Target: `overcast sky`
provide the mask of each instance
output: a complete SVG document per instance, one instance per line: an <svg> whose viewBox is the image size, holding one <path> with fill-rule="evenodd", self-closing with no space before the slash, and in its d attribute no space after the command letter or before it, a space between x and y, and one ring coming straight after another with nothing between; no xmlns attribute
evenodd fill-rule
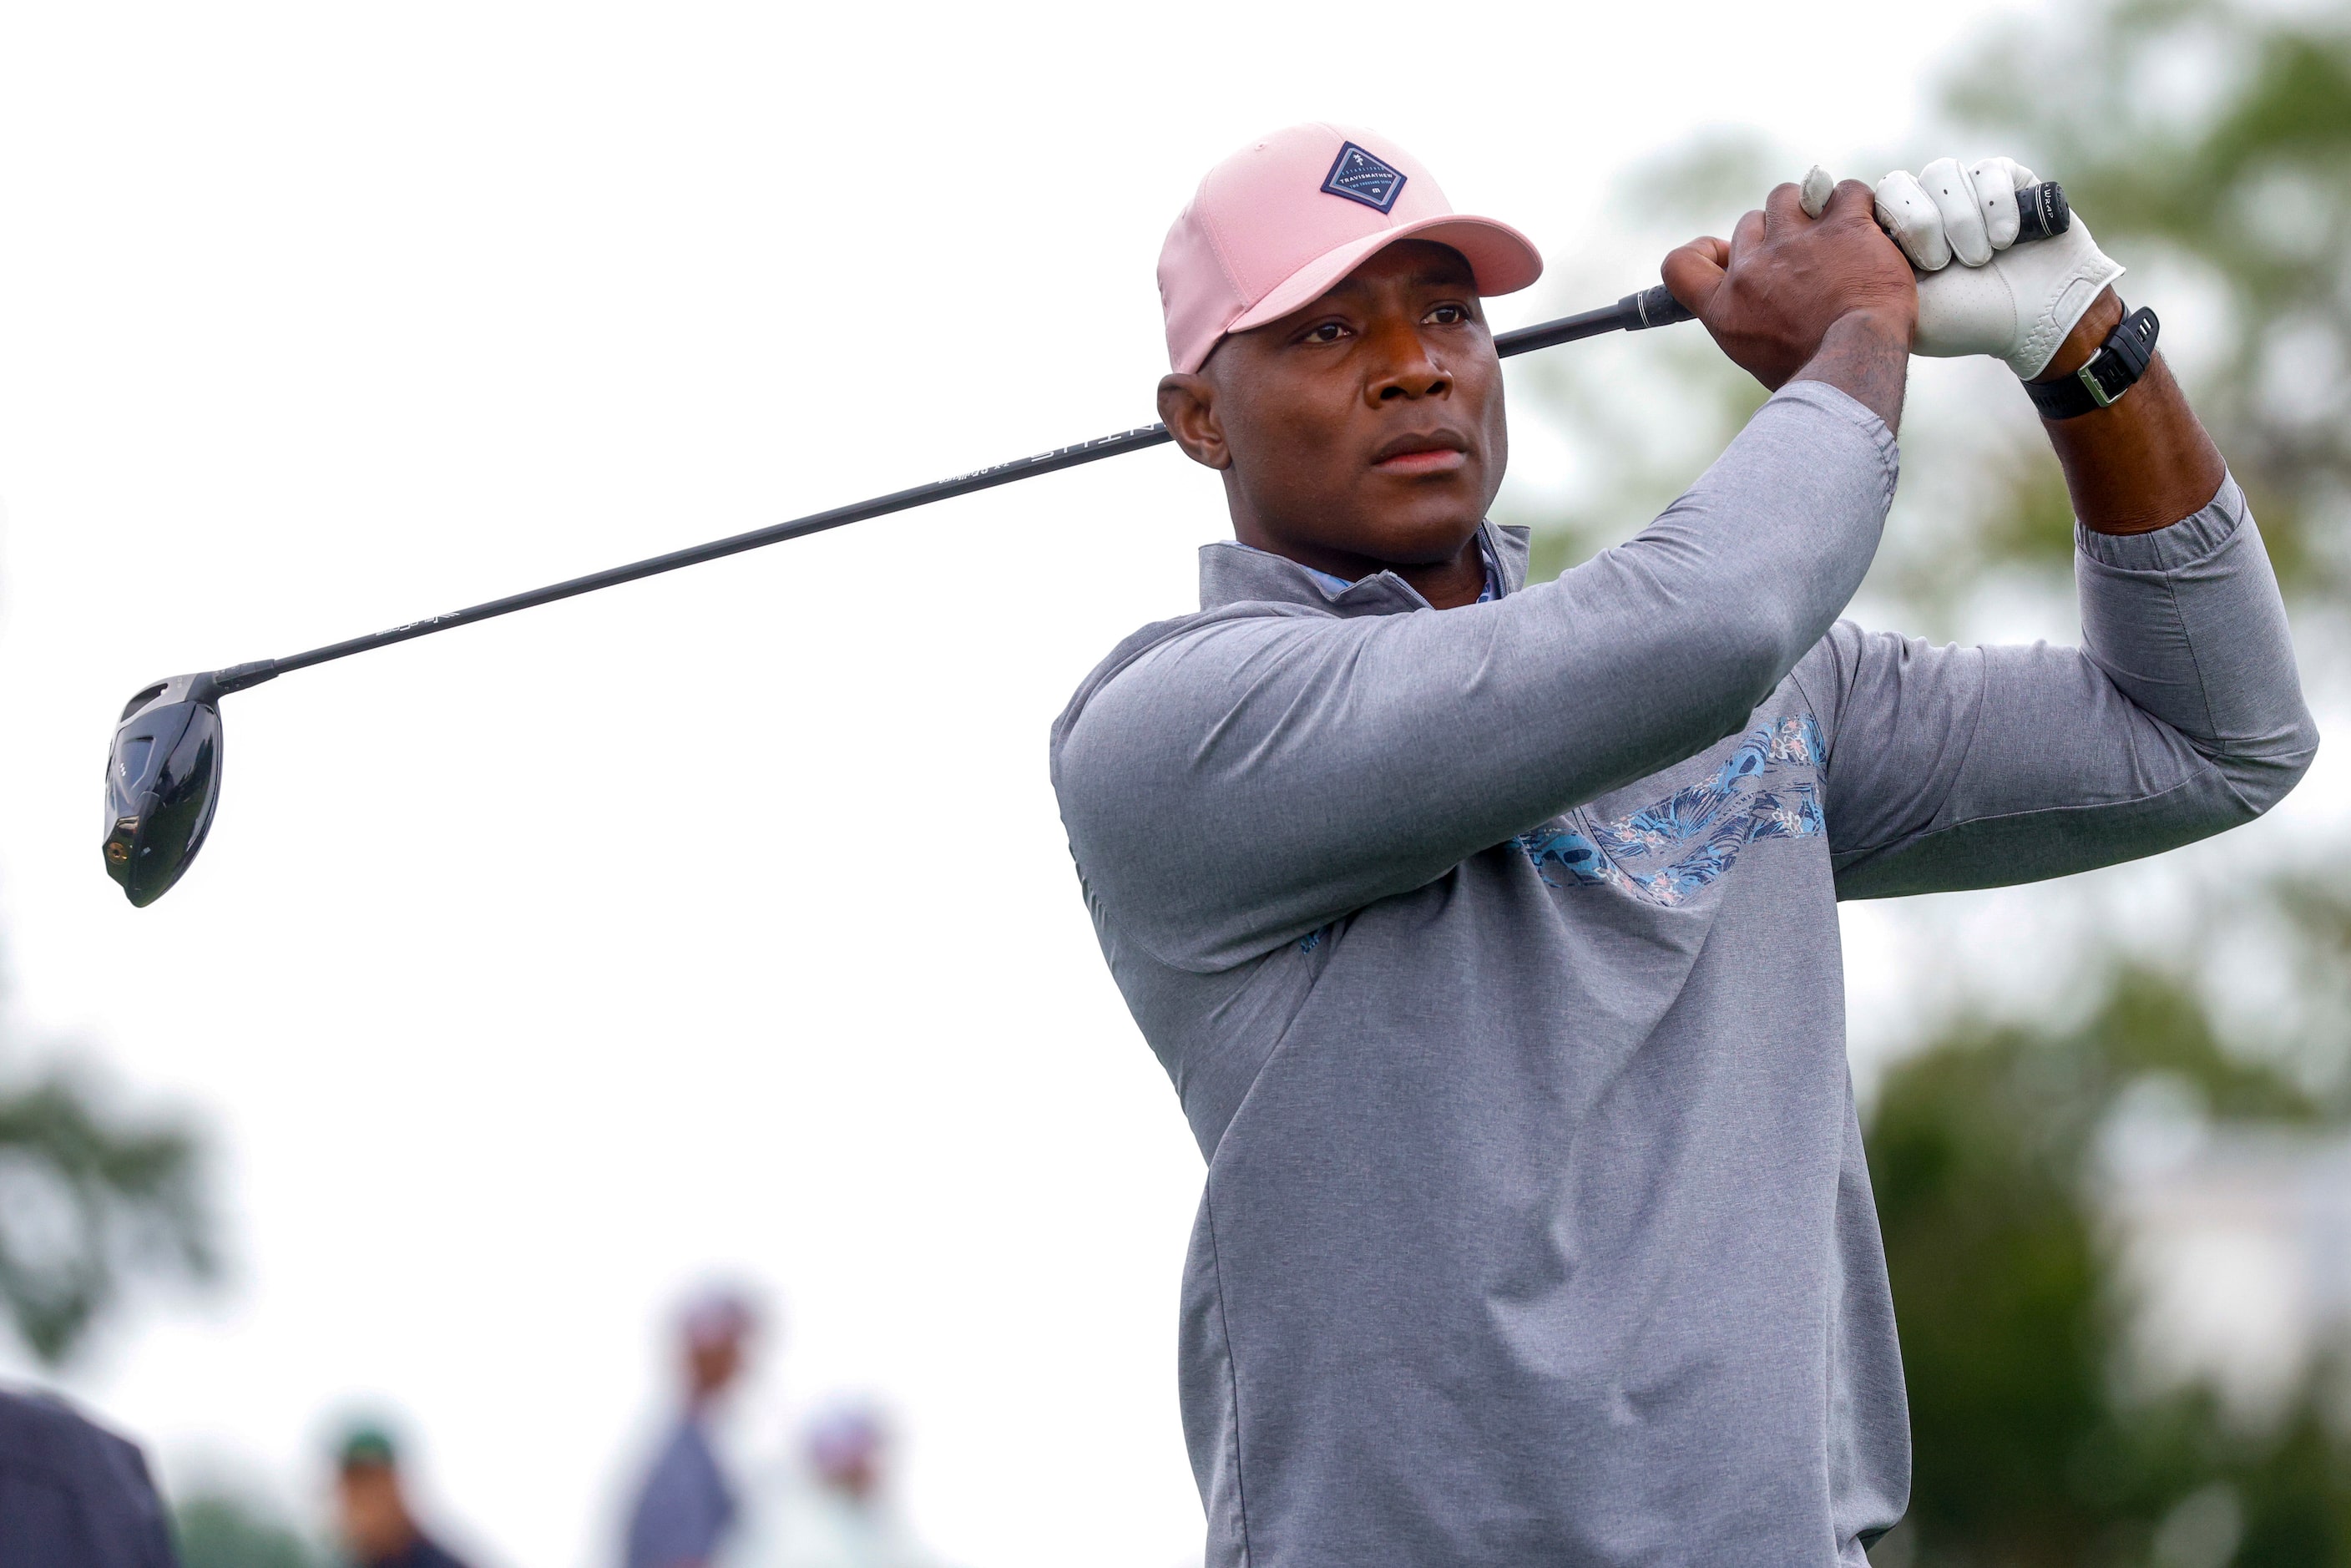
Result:
<svg viewBox="0 0 2351 1568"><path fill-rule="evenodd" d="M0 40L0 913L16 1015L212 1125L234 1270L222 1291L156 1303L99 1344L68 1385L149 1443L175 1487L223 1473L313 1508L322 1424L360 1404L406 1422L440 1509L488 1568L587 1568L608 1560L615 1489L665 1399L660 1325L680 1290L713 1273L756 1281L786 1313L748 1435L773 1448L787 1413L836 1388L876 1390L904 1421L905 1502L933 1543L973 1568L1196 1562L1201 1523L1175 1406L1176 1288L1201 1169L1171 1092L1107 979L1080 903L1044 773L1045 728L1081 674L1127 630L1192 604L1195 547L1224 531L1217 486L1167 448L302 673L229 700L225 801L204 860L160 905L133 912L100 872L99 770L111 718L141 683L309 645L1147 420L1164 351L1151 270L1166 225L1206 166L1258 131L1311 117L1374 125L1416 151L1460 207L1518 224L1562 266L1604 246L1619 172L1708 127L1748 127L1824 158L1897 141L1987 4L1638 6L1283 5L921 8L470 4L72 6L4 0ZM1494 306L1504 327L1600 302L1541 289Z"/></svg>

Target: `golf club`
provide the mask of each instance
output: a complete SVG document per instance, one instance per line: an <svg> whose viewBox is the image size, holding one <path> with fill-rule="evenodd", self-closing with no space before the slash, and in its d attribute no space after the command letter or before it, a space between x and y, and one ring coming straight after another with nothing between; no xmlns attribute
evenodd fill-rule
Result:
<svg viewBox="0 0 2351 1568"><path fill-rule="evenodd" d="M136 907L152 904L177 883L201 849L216 813L224 758L219 698L288 672L821 531L1165 444L1173 438L1163 423L1097 438L417 621L286 657L170 677L143 687L126 703L114 733L106 771L105 870ZM1693 319L1661 285L1624 298L1615 304L1497 336L1497 355L1508 357L1617 330L1640 330ZM2017 193L2026 240L2064 231L2070 219L2063 193L2053 182ZM1826 177L1816 169L1805 183L1806 205Z"/></svg>

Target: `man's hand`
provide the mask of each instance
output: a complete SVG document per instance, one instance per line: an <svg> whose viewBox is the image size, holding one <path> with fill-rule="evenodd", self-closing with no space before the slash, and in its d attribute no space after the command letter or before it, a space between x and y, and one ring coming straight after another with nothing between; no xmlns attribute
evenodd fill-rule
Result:
<svg viewBox="0 0 2351 1568"><path fill-rule="evenodd" d="M2002 359L2023 380L2038 379L2078 320L2125 269L2101 253L2077 212L2065 234L2019 245L2016 193L2035 182L2032 172L2002 156L1964 165L1949 157L1928 164L1917 177L1899 170L1881 180L1876 193L1877 218L1920 271L1915 352L1931 358L1982 354Z"/></svg>
<svg viewBox="0 0 2351 1568"><path fill-rule="evenodd" d="M2018 246L2015 193L2034 182L2032 172L1997 157L1963 167L1949 158L1928 164L1917 178L1896 171L1876 191L1878 217L1921 270L1917 352L1940 358L1982 353L2003 359L2024 380L2050 380L2071 373L2088 360L2124 315L2111 284L2124 269L2099 251L2077 212L2066 234ZM2043 422L2065 475L2076 515L2090 530L2115 535L2153 531L2190 515L2210 502L2227 472L2221 457L2158 353L2141 380L2115 403L2073 419Z"/></svg>
<svg viewBox="0 0 2351 1568"><path fill-rule="evenodd" d="M1728 243L1709 235L1671 252L1660 271L1674 297L1699 318L1729 358L1772 390L1798 378L1826 381L1874 409L1891 426L1897 424L1907 354L1918 311L1917 290L1910 266L1872 217L1873 193L1858 181L1839 184L1818 220L1805 215L1794 183L1775 187L1762 210L1745 214Z"/></svg>

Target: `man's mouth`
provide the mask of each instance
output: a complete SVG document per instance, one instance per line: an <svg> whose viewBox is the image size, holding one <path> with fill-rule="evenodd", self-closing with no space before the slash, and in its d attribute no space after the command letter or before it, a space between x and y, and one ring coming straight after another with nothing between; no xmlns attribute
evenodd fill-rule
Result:
<svg viewBox="0 0 2351 1568"><path fill-rule="evenodd" d="M1459 471L1468 465L1467 442L1453 432L1442 431L1395 437L1376 450L1372 465L1380 472L1400 476L1417 476Z"/></svg>

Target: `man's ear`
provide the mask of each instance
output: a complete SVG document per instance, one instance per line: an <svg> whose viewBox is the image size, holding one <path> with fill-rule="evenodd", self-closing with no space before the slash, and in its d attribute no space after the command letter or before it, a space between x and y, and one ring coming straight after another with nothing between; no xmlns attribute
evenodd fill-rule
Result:
<svg viewBox="0 0 2351 1568"><path fill-rule="evenodd" d="M1170 373L1157 384L1157 407L1162 420L1179 446L1193 460L1215 470L1228 469L1233 461L1214 406L1215 388L1206 377L1190 373Z"/></svg>

